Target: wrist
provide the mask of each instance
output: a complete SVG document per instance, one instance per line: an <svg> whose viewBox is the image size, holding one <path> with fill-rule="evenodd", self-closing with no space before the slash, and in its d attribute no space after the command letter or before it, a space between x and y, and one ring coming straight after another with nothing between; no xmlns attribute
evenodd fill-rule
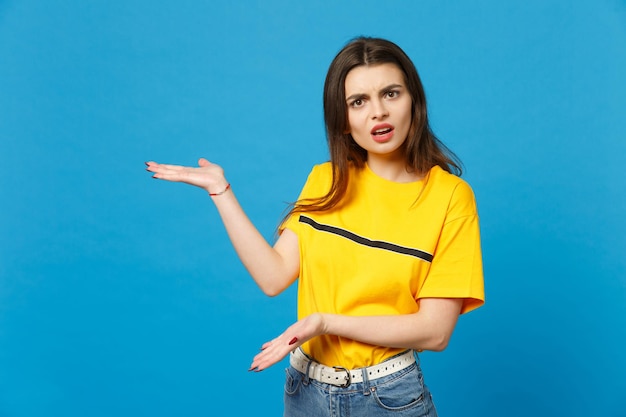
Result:
<svg viewBox="0 0 626 417"><path fill-rule="evenodd" d="M220 196L221 195L227 192L231 189L231 184L227 182L225 184L218 187L212 187L212 189L207 189L208 194L212 197Z"/></svg>
<svg viewBox="0 0 626 417"><path fill-rule="evenodd" d="M327 313L318 313L320 317L321 326L321 334L325 335L332 334L331 332L332 326L332 322L335 315Z"/></svg>

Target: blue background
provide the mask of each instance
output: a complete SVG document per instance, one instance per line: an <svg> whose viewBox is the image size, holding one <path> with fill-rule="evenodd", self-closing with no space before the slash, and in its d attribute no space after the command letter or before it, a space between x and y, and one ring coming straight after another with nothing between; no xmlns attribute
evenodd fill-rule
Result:
<svg viewBox="0 0 626 417"><path fill-rule="evenodd" d="M263 297L238 261L209 198L197 188L151 180L143 167L144 160L193 165L200 155L222 164L241 202L262 233L271 240L286 203L295 199L312 165L327 160L321 106L321 93L325 72L334 55L350 38L361 34L386 37L400 44L414 60L426 87L434 130L462 159L479 203L487 293L486 307L461 318L450 347L443 353L423 353L422 364L441 416L626 416L626 361L623 351L626 334L626 208L624 166L626 159L626 2L615 0L540 1L322 1L318 2L256 1L1 1L0 11L0 416L209 416L226 407L226 415L281 415L284 362L258 375L246 371L258 347L295 320L295 286L276 298Z"/></svg>

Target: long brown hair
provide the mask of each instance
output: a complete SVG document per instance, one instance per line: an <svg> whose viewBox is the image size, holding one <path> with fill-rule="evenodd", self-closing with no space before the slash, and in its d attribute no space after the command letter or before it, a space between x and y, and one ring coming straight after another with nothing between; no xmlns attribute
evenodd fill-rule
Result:
<svg viewBox="0 0 626 417"><path fill-rule="evenodd" d="M425 93L415 66L403 50L392 42L381 38L358 37L347 44L336 56L330 66L325 80L323 100L326 131L332 169L332 181L330 189L326 195L313 199L299 200L293 206L285 218L295 213L308 212L320 212L330 210L338 205L347 192L350 163L359 168L363 167L367 159L367 152L357 144L349 133L345 133L348 129L348 119L345 92L345 80L348 73L355 67L388 63L394 64L403 72L408 90L412 98L412 123L405 145L405 155L407 170L424 174L436 165L447 171L458 175L462 174L461 161L434 134L429 126Z"/></svg>

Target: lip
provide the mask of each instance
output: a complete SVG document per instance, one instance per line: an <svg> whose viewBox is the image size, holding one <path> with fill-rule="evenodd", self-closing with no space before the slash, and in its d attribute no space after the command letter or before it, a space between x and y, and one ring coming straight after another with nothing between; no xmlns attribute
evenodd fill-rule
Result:
<svg viewBox="0 0 626 417"><path fill-rule="evenodd" d="M378 124L373 127L370 132L371 136L373 140L379 143L387 142L393 137L395 129L393 125L386 123L381 123L383 124ZM389 129L388 133L382 134L375 134L375 132L382 129Z"/></svg>

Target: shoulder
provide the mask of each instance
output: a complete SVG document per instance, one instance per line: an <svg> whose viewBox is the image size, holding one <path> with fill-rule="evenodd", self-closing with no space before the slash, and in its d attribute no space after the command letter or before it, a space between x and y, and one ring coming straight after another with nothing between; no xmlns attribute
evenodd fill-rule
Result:
<svg viewBox="0 0 626 417"><path fill-rule="evenodd" d="M428 187L435 193L448 200L449 210L457 212L460 215L467 215L476 214L476 206L474 193L470 185L464 180L459 177L444 170L440 166L435 166L429 171L428 178Z"/></svg>
<svg viewBox="0 0 626 417"><path fill-rule="evenodd" d="M314 165L309 173L299 199L319 198L326 194L332 182L332 166L330 162Z"/></svg>
<svg viewBox="0 0 626 417"><path fill-rule="evenodd" d="M453 174L446 171L438 166L434 166L427 175L428 181L442 191L473 197L473 191L470 185L463 179Z"/></svg>
<svg viewBox="0 0 626 417"><path fill-rule="evenodd" d="M329 162L324 162L326 163L317 164L313 166L308 176L307 180L307 184L314 184L321 187L326 188L331 184L332 180L332 164Z"/></svg>
<svg viewBox="0 0 626 417"><path fill-rule="evenodd" d="M318 177L323 178L328 177L328 178L332 177L332 166L331 162L325 162L323 163L314 165L311 170L309 177Z"/></svg>

